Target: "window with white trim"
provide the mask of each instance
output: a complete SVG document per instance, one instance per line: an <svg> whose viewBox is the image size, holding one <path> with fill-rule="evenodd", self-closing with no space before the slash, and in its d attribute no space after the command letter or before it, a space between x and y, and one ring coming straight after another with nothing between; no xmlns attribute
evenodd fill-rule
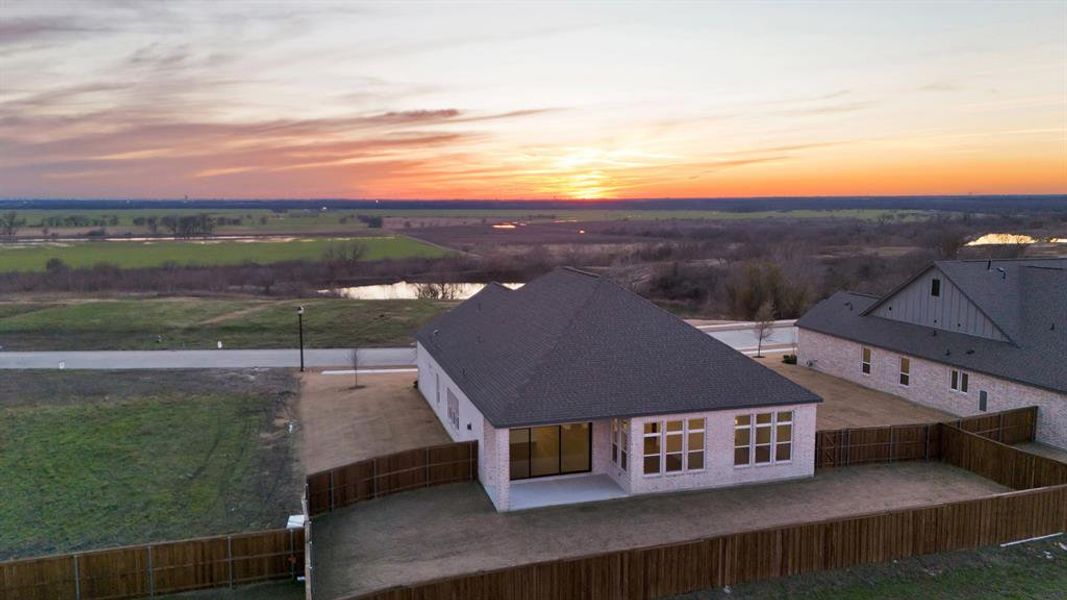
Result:
<svg viewBox="0 0 1067 600"><path fill-rule="evenodd" d="M953 369L951 372L950 389L957 392L963 393L967 393L969 381L969 374L964 371Z"/></svg>
<svg viewBox="0 0 1067 600"><path fill-rule="evenodd" d="M739 415L735 416L735 428L734 441L735 453L734 462L736 467L790 462L791 458L793 419L793 411L772 412Z"/></svg>
<svg viewBox="0 0 1067 600"><path fill-rule="evenodd" d="M452 423L454 427L459 428L459 404L458 397L453 393L451 389L447 389L447 414L448 420Z"/></svg>
<svg viewBox="0 0 1067 600"><path fill-rule="evenodd" d="M624 472L628 467L629 422L627 419L611 419L611 426L612 449L611 450L612 462L619 466Z"/></svg>
<svg viewBox="0 0 1067 600"><path fill-rule="evenodd" d="M644 424L642 439L643 459L643 472L647 475L654 475L676 473L687 471L700 471L704 469L706 420L702 418L691 418L648 422Z"/></svg>
<svg viewBox="0 0 1067 600"><path fill-rule="evenodd" d="M900 385L906 386L910 386L910 359L906 357L900 357L900 364L899 381Z"/></svg>
<svg viewBox="0 0 1067 600"><path fill-rule="evenodd" d="M861 354L861 370L863 374L871 374L871 359L872 355L871 348L867 347L862 347Z"/></svg>

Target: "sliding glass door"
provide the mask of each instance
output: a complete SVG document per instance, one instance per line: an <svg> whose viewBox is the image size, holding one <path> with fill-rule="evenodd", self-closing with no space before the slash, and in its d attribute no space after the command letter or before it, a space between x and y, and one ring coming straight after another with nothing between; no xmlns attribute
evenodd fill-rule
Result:
<svg viewBox="0 0 1067 600"><path fill-rule="evenodd" d="M573 424L514 429L510 430L510 476L512 480L573 473L587 472L591 471L591 423L577 423Z"/></svg>

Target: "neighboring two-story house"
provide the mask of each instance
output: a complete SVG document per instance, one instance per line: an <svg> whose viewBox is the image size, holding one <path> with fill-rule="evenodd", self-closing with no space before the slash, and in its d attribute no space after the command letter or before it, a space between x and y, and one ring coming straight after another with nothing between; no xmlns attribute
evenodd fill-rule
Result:
<svg viewBox="0 0 1067 600"><path fill-rule="evenodd" d="M1067 449L1067 258L1052 259L937 261L882 298L842 291L823 301L798 320L798 362L802 365L961 416L1035 405L1038 409L1037 441Z"/></svg>

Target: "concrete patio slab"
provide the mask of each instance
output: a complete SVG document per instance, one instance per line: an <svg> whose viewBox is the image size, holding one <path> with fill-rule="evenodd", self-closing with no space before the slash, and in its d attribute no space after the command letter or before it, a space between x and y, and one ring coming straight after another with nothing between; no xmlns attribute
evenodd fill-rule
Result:
<svg viewBox="0 0 1067 600"><path fill-rule="evenodd" d="M520 510L562 505L600 501L625 497L626 493L618 485L615 481L605 474L595 474L545 479L536 479L512 482L510 488L510 510Z"/></svg>

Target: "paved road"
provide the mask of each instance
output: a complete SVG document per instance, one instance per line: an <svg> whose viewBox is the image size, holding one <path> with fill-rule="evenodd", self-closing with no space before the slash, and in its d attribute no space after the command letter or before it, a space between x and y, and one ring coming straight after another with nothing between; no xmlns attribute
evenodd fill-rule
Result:
<svg viewBox="0 0 1067 600"><path fill-rule="evenodd" d="M44 352L0 352L0 369L129 369L212 368L294 367L299 365L299 352L295 349L269 349L265 350L192 350L170 351L66 351ZM413 365L415 356L414 347L364 349L360 351L360 368L400 367ZM746 351L756 350L757 340L749 324L710 326L702 329L710 335L739 350ZM350 349L305 349L305 363L306 367L351 367ZM796 334L791 322L778 323L771 337L764 341L764 348L783 348L791 345Z"/></svg>
<svg viewBox="0 0 1067 600"><path fill-rule="evenodd" d="M193 350L171 351L102 351L38 352L0 352L0 369L35 369L58 368L79 369L132 369L293 367L299 366L299 352L295 349L275 349L271 350ZM385 367L406 366L414 364L415 348L378 348L360 350L360 367ZM312 367L350 366L350 349L305 349L305 366Z"/></svg>

